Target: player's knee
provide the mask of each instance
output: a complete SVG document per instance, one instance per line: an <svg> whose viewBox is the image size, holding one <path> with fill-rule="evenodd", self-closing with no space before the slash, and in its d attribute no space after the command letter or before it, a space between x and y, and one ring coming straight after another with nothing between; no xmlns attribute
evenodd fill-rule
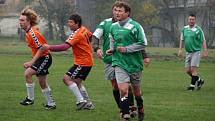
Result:
<svg viewBox="0 0 215 121"><path fill-rule="evenodd" d="M186 72L188 75L192 75L192 71L190 70L186 70Z"/></svg>
<svg viewBox="0 0 215 121"><path fill-rule="evenodd" d="M111 83L114 90L118 90L118 88L119 90L118 85L115 79L110 81L112 82Z"/></svg>
<svg viewBox="0 0 215 121"><path fill-rule="evenodd" d="M32 74L31 74L26 71L25 70L24 76L27 80L28 79L32 77Z"/></svg>
<svg viewBox="0 0 215 121"><path fill-rule="evenodd" d="M66 75L64 75L63 80L64 83L67 84L68 78L68 76Z"/></svg>

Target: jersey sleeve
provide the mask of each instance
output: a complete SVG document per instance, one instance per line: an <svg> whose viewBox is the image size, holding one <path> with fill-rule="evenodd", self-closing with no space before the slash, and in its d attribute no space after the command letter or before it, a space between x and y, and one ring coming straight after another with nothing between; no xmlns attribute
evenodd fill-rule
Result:
<svg viewBox="0 0 215 121"><path fill-rule="evenodd" d="M181 31L180 40L184 41L184 27Z"/></svg>
<svg viewBox="0 0 215 121"><path fill-rule="evenodd" d="M79 34L75 34L70 36L69 37L65 42L72 46L73 46L77 43L78 43L81 38L82 38Z"/></svg>
<svg viewBox="0 0 215 121"><path fill-rule="evenodd" d="M199 26L200 32L200 33L199 37L201 41L207 40L205 38L205 36L203 31Z"/></svg>
<svg viewBox="0 0 215 121"><path fill-rule="evenodd" d="M101 39L101 38L103 35L104 27L105 21L102 21L97 27L94 33L93 34L96 38Z"/></svg>
<svg viewBox="0 0 215 121"><path fill-rule="evenodd" d="M134 27L134 31L138 31L136 32L135 33L138 41L137 42L137 44L143 45L141 44L147 45L147 40L144 30L141 25L138 25L135 29Z"/></svg>

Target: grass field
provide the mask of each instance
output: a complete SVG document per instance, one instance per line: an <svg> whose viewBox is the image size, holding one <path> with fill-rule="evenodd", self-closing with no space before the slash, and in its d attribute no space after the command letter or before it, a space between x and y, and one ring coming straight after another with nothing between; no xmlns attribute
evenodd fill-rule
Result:
<svg viewBox="0 0 215 121"><path fill-rule="evenodd" d="M119 121L119 116L117 108L113 98L111 89L110 82L104 80L103 63L99 60L95 58L95 64L86 82L84 82L91 97L96 106L96 109L91 111L76 111L75 98L63 83L62 80L63 75L72 64L72 58L69 51L65 53L57 54L53 54L53 63L50 69L50 74L48 77L49 83L53 91L53 95L57 104L57 110L47 111L43 109L42 104L45 101L43 97L37 81L35 87L35 104L27 107L22 106L18 103L26 96L25 82L24 81L22 64L30 59L30 54L29 50L23 42L17 43L16 40L2 40L0 43L0 121ZM148 48L147 51L153 56L152 61L150 66L144 70L142 84L142 88L144 96L145 111L146 113L145 121L215 121L215 74L214 76L215 68L215 50L210 50L209 53L210 58L207 60L202 60L200 71L200 75L206 80L206 82L202 89L203 90L190 92L185 90L188 85L190 79L183 71L184 64L182 60L176 58L174 53L177 53L177 49L167 48ZM136 121L138 119L132 119L132 121Z"/></svg>

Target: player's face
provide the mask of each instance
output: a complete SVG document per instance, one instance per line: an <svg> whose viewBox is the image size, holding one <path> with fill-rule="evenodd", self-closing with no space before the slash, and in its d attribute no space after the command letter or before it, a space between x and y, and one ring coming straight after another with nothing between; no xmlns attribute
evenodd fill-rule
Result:
<svg viewBox="0 0 215 121"><path fill-rule="evenodd" d="M116 17L117 21L122 21L128 18L129 14L128 12L125 12L125 8L123 7L116 7L115 11L116 9Z"/></svg>
<svg viewBox="0 0 215 121"><path fill-rule="evenodd" d="M196 22L196 18L192 16L189 16L188 19L188 24L191 28L192 27L194 26Z"/></svg>
<svg viewBox="0 0 215 121"><path fill-rule="evenodd" d="M70 29L74 31L78 29L78 24L75 23L74 20L68 20L68 25L70 28Z"/></svg>
<svg viewBox="0 0 215 121"><path fill-rule="evenodd" d="M21 15L19 19L19 23L21 28L25 30L29 30L28 29L30 26L30 21L28 21L26 16L22 15Z"/></svg>

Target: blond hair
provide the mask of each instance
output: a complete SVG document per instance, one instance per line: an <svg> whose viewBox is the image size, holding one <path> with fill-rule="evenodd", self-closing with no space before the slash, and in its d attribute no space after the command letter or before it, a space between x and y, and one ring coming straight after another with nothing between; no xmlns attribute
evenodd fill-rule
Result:
<svg viewBox="0 0 215 121"><path fill-rule="evenodd" d="M26 6L21 12L21 16L22 15L26 16L28 21L30 21L31 26L34 26L38 24L39 17L35 11L31 9L31 7L30 6Z"/></svg>

